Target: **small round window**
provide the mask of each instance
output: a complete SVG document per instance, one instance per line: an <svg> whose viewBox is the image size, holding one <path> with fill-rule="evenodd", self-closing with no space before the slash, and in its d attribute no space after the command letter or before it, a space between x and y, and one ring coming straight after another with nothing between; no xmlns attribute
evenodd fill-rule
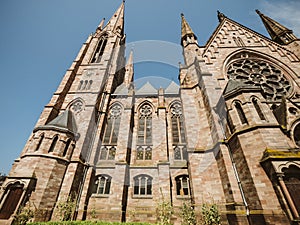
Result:
<svg viewBox="0 0 300 225"><path fill-rule="evenodd" d="M294 129L293 136L294 140L296 144L296 145L300 147L300 123L298 123Z"/></svg>

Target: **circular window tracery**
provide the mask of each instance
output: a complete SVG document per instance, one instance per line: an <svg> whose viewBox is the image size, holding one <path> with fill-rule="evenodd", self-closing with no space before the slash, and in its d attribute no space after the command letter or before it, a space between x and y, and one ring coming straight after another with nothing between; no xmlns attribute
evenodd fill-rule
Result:
<svg viewBox="0 0 300 225"><path fill-rule="evenodd" d="M145 104L145 105L142 106L139 111L140 111L140 115L144 117L146 117L151 116L152 112L152 109L150 105Z"/></svg>
<svg viewBox="0 0 300 225"><path fill-rule="evenodd" d="M268 62L262 60L246 59L241 59L229 65L227 72L228 78L241 81L246 84L261 87L264 97L268 100L281 100L282 96L286 96L291 90L291 85L289 81L285 77L282 71Z"/></svg>
<svg viewBox="0 0 300 225"><path fill-rule="evenodd" d="M122 107L118 104L115 104L110 110L110 116L115 118L120 116L121 115L121 111Z"/></svg>

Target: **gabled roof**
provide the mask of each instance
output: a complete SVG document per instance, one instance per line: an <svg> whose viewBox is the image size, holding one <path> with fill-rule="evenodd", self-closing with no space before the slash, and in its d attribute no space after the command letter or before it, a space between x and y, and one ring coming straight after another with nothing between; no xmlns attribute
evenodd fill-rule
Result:
<svg viewBox="0 0 300 225"><path fill-rule="evenodd" d="M245 26L229 18L222 13L218 12L218 17L220 22L212 34L207 42L204 47L203 55L207 54L206 53L209 49L211 45L215 40L218 35L225 25L226 21L227 22L242 29L247 32L249 32L252 36L256 36L258 39L262 39L265 41L270 42L277 47L283 50L290 52L290 51L281 45L280 45L276 42L265 36Z"/></svg>
<svg viewBox="0 0 300 225"><path fill-rule="evenodd" d="M165 94L178 94L179 92L180 87L179 87L173 80L165 90Z"/></svg>
<svg viewBox="0 0 300 225"><path fill-rule="evenodd" d="M113 94L114 95L128 95L128 88L125 83L123 83L117 87Z"/></svg>
<svg viewBox="0 0 300 225"><path fill-rule="evenodd" d="M148 80L141 88L137 90L135 94L138 95L156 95L158 94L158 90L153 87Z"/></svg>

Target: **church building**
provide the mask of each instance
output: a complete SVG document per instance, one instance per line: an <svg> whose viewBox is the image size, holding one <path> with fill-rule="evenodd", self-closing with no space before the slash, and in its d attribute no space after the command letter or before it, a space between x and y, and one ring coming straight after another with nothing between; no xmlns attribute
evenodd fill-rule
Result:
<svg viewBox="0 0 300 225"><path fill-rule="evenodd" d="M28 204L36 210L33 221L66 220L95 220L127 222L157 222L156 209L159 202L164 201L170 202L174 209L172 223L181 225L181 210L183 203L190 202L199 220L203 203L217 204L222 224L233 225L273 225L300 224L300 41L291 30L257 10L259 15L271 38L258 33L218 12L219 24L205 45L198 44L196 35L182 13L181 18L181 43L184 60L178 71L179 84L172 81L166 88L156 88L149 81L138 87L134 85L134 57L133 52L125 59L124 1L108 22L101 21L95 32L88 37L49 102L43 110L21 154L15 161L0 190L0 225L11 224L16 213ZM62 219L58 207L63 202L74 203L74 211Z"/></svg>

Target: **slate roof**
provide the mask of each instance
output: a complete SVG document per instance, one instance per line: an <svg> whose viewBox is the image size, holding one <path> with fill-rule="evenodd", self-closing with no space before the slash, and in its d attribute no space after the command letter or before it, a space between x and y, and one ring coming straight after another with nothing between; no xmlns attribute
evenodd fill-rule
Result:
<svg viewBox="0 0 300 225"><path fill-rule="evenodd" d="M69 110L65 110L64 112L58 115L58 116L48 123L46 125L37 127L35 130L46 129L51 129L58 130L64 132L70 132L73 134L75 134L77 130L77 128L75 120L73 113Z"/></svg>

